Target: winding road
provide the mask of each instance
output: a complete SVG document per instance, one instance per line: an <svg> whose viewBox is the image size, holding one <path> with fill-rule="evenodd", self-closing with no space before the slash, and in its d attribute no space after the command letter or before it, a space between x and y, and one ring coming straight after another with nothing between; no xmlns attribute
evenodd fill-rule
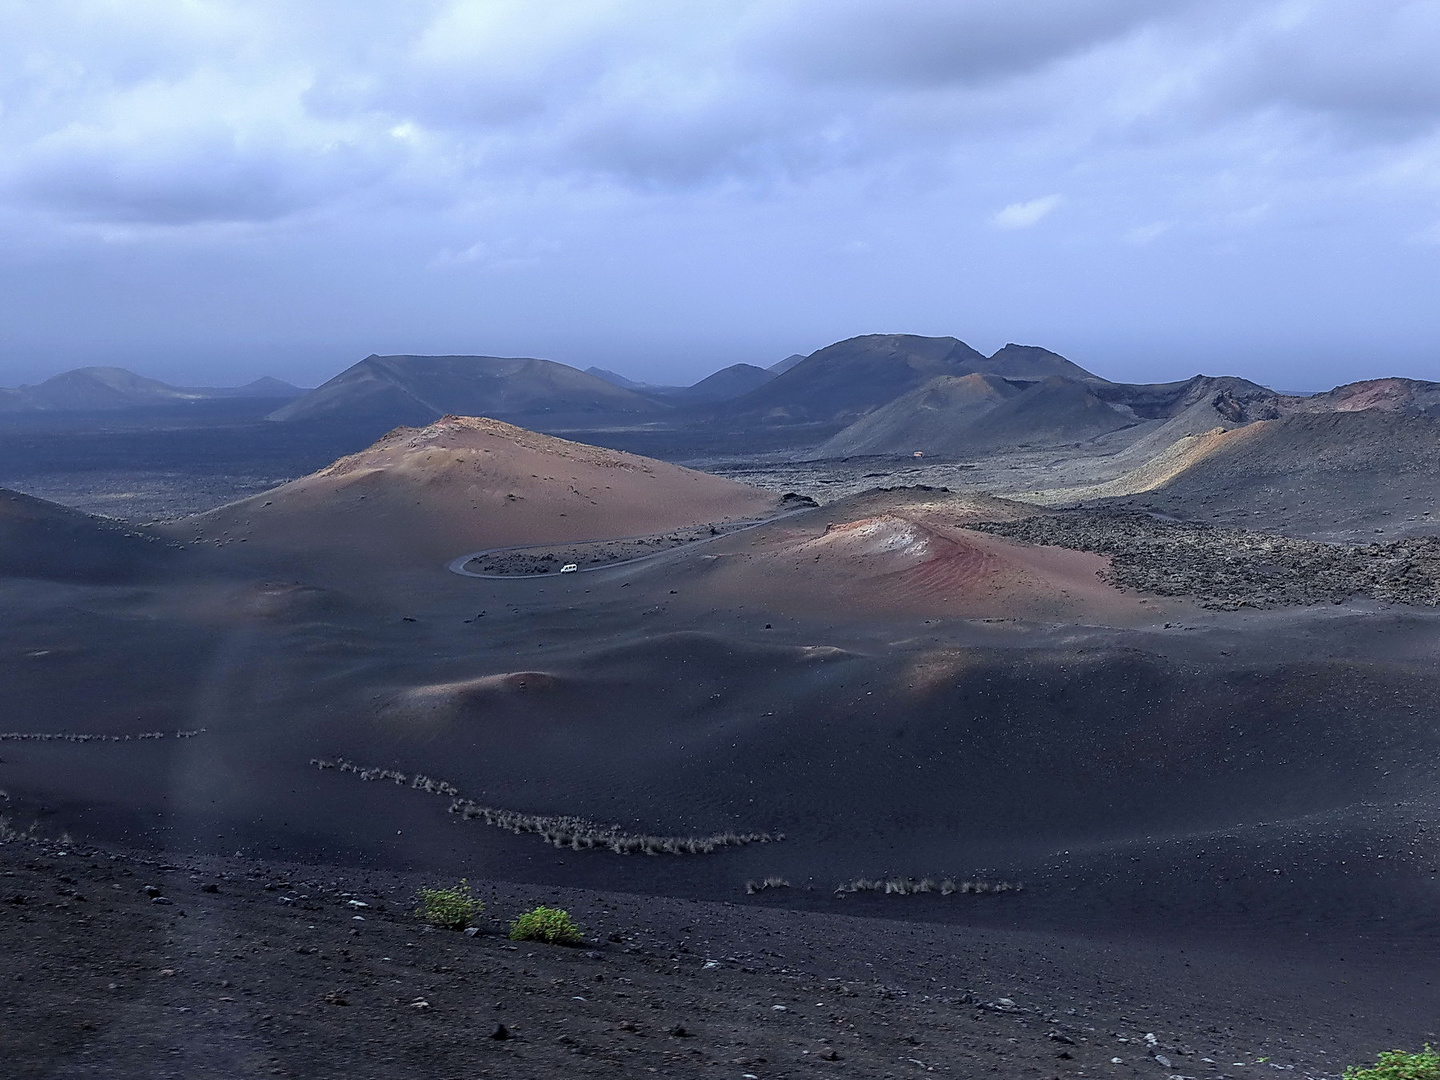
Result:
<svg viewBox="0 0 1440 1080"><path fill-rule="evenodd" d="M466 568L469 563L482 557L505 552L541 549L552 549L566 544L578 547L588 544L617 543L648 539L665 533L612 538L601 538L569 542L557 542L504 546L485 549L460 556L446 564L449 571L461 576L487 580L541 580L557 578L559 574L550 572L523 574L490 574L473 571ZM815 507L804 507L767 518L736 523L717 535L704 537L668 548L627 559L581 567L571 573L582 573L636 564L679 551L709 543L815 509Z"/></svg>

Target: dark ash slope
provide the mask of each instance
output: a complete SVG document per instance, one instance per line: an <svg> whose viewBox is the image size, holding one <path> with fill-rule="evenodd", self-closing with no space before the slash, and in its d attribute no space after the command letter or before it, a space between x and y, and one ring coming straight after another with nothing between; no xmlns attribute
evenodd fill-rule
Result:
<svg viewBox="0 0 1440 1080"><path fill-rule="evenodd" d="M919 451L932 455L950 453L960 432L972 421L1020 392L1020 388L998 377L972 374L963 376L941 376L879 408L850 425L820 447L816 454L821 457L879 454L901 454Z"/></svg>
<svg viewBox="0 0 1440 1080"><path fill-rule="evenodd" d="M1411 532L1433 535L1440 526L1440 419L1378 409L1360 411L1301 414L1250 424L1223 436L1215 447L1155 489L1113 500L1125 506L1148 508L1192 519L1206 518L1317 539L1362 542L1381 534L1392 538Z"/></svg>

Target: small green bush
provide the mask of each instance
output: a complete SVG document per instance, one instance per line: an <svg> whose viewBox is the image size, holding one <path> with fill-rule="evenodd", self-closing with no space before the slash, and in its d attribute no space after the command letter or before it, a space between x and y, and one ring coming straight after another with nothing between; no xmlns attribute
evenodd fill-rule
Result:
<svg viewBox="0 0 1440 1080"><path fill-rule="evenodd" d="M523 913L512 922L508 937L515 941L537 941L554 944L569 945L579 944L583 939L581 931L564 909L537 906L533 910Z"/></svg>
<svg viewBox="0 0 1440 1080"><path fill-rule="evenodd" d="M1440 1055L1427 1044L1421 1052L1416 1053L1394 1050L1380 1053L1376 1065L1366 1068L1348 1066L1344 1073L1345 1080L1440 1080Z"/></svg>
<svg viewBox="0 0 1440 1080"><path fill-rule="evenodd" d="M463 879L458 885L446 888L420 888L419 893L420 904L415 913L430 924L441 928L458 930L466 928L474 917L483 911L483 902L473 896L467 881Z"/></svg>

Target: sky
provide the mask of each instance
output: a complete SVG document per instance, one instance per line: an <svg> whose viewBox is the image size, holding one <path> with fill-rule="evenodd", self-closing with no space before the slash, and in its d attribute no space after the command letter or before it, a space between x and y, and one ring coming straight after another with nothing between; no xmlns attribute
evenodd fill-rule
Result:
<svg viewBox="0 0 1440 1080"><path fill-rule="evenodd" d="M265 373L312 386L371 352L532 355L679 384L736 361L763 365L863 332L953 335L988 353L1009 341L1047 346L1109 378L1147 382L1226 372L1294 390L1389 374L1440 380L1440 4L1430 0L405 0L0 0L0 385L32 382L77 365L115 364L188 385L240 383Z"/></svg>

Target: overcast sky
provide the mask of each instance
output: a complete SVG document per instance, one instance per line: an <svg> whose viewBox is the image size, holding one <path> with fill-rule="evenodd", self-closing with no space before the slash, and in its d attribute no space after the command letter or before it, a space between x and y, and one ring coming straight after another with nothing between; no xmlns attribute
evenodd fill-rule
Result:
<svg viewBox="0 0 1440 1080"><path fill-rule="evenodd" d="M1242 374L1289 389L1386 374L1440 377L1440 2L1424 0L404 0L0 0L0 383L30 382L78 364L115 363L178 382L238 382L266 373L313 385L370 352L457 352L540 356L662 381L687 381L737 360L765 364L860 332L953 334L988 353L1008 341L1046 345L1113 379L1164 380L1201 372Z"/></svg>

